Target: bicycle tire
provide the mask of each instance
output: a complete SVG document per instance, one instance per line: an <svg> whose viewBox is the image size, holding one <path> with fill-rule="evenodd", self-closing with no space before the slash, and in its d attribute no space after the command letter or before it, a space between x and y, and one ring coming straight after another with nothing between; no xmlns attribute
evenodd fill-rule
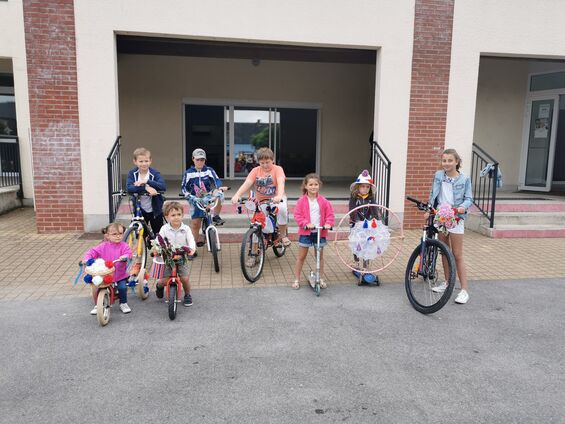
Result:
<svg viewBox="0 0 565 424"><path fill-rule="evenodd" d="M140 226L134 225L127 228L123 237L123 241L129 245L132 252L132 256L130 269L127 270L129 274L131 270L138 262L139 266L139 271L135 274L129 276L128 281L134 281L136 285L143 285L144 281L143 280L146 268L147 258L147 247L144 239L140 242ZM140 295L140 298L144 299L148 296L144 298Z"/></svg>
<svg viewBox="0 0 565 424"><path fill-rule="evenodd" d="M107 289L102 289L98 291L96 309L97 307L97 319L100 326L105 326L109 323L111 313L110 309L110 305L109 292Z"/></svg>
<svg viewBox="0 0 565 424"><path fill-rule="evenodd" d="M420 268L421 245L418 245L414 250L409 259L405 275L405 287L408 298L414 309L423 314L429 314L434 313L441 309L447 302L451 296L454 288L456 277L456 266L454 257L448 246L443 241L428 238L423 256L423 263ZM438 283L444 279L445 275L442 258L446 258L447 262L447 273L448 277L446 280L447 286L445 291L437 293L432 290Z"/></svg>
<svg viewBox="0 0 565 424"><path fill-rule="evenodd" d="M218 253L217 238L216 240L217 234L216 229L211 227L208 231L208 240L210 251L212 255L213 263L215 272L217 273L220 271Z"/></svg>
<svg viewBox="0 0 565 424"><path fill-rule="evenodd" d="M170 320L174 320L176 318L177 306L176 297L177 299L177 287L176 282L172 282L169 288L169 290L168 315L170 319Z"/></svg>
<svg viewBox="0 0 565 424"><path fill-rule="evenodd" d="M256 227L251 227L245 234L242 243L241 248L240 263L243 275L251 283L256 282L260 277L263 269L265 257L265 245L262 231ZM253 259L253 265L247 263L249 258Z"/></svg>
<svg viewBox="0 0 565 424"><path fill-rule="evenodd" d="M286 248L282 242L282 241L279 240L278 244L273 244L272 249L273 247L273 251L276 257L280 258L280 257L284 256L285 252L286 252Z"/></svg>
<svg viewBox="0 0 565 424"><path fill-rule="evenodd" d="M141 300L145 300L148 298L149 294L149 288L148 283L146 277L146 273L144 268L141 268L139 273L137 277L136 287L136 291L138 296Z"/></svg>

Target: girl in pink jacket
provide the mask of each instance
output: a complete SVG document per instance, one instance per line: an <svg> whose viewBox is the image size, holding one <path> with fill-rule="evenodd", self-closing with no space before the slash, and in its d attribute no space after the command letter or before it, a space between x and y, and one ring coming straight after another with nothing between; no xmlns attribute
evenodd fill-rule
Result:
<svg viewBox="0 0 565 424"><path fill-rule="evenodd" d="M125 228L120 223L111 223L102 230L104 237L104 241L86 252L82 261L86 263L90 259L103 259L106 261L112 261L123 258L131 259L132 253L128 244L122 240ZM120 306L120 310L124 313L129 313L131 310L127 303L127 280L129 276L127 270L127 264L124 262L118 262L114 264L114 280L118 286L118 290ZM97 315L96 307L90 311L91 315Z"/></svg>
<svg viewBox="0 0 565 424"><path fill-rule="evenodd" d="M326 238L329 228L333 227L335 220L333 208L330 202L325 198L319 194L322 183L319 176L311 173L305 176L301 186L303 194L298 201L294 210L294 218L298 225L299 247L295 268L295 279L292 285L292 289L299 289L300 285L299 281L303 266L309 247L315 246L317 239L317 234L311 231L317 227L324 227L320 235L320 243L321 247L326 246ZM323 275L323 250L320 251L320 274ZM327 288L325 281L321 278L320 285L321 288Z"/></svg>

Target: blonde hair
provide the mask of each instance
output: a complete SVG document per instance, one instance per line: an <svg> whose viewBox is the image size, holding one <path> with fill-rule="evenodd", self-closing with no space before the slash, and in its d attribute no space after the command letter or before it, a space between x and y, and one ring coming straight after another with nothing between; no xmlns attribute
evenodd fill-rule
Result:
<svg viewBox="0 0 565 424"><path fill-rule="evenodd" d="M448 148L450 149L445 149L442 153L442 155L447 154L453 155L456 161L456 170L459 171L462 161L461 157L460 156L456 150L452 148Z"/></svg>
<svg viewBox="0 0 565 424"><path fill-rule="evenodd" d="M175 201L171 201L166 203L163 209L164 217L168 216L172 209L173 210L177 210L181 212L182 215L184 212L183 207L180 202Z"/></svg>
<svg viewBox="0 0 565 424"><path fill-rule="evenodd" d="M139 156L147 156L150 160L151 158L151 153L148 149L141 147L140 148L136 148L133 152L133 157L135 161L138 157Z"/></svg>
<svg viewBox="0 0 565 424"><path fill-rule="evenodd" d="M118 223L114 222L107 225L106 227L102 228L101 232L104 236L105 240L107 235L111 229L115 229L118 231L125 232L125 226L120 223Z"/></svg>
<svg viewBox="0 0 565 424"><path fill-rule="evenodd" d="M308 173L304 178L301 185L301 189L303 194L306 194L307 192L306 186L310 180L314 179L317 180L320 187L321 189L322 184L323 184L320 178L317 174L313 173Z"/></svg>
<svg viewBox="0 0 565 424"><path fill-rule="evenodd" d="M258 161L263 160L274 160L274 154L273 152L270 148L266 147L262 147L257 150L256 154L257 158Z"/></svg>

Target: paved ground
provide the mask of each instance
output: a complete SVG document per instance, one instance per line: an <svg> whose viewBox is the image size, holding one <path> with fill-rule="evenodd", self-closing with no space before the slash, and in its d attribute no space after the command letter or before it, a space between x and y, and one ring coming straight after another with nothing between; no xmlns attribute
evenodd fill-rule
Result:
<svg viewBox="0 0 565 424"><path fill-rule="evenodd" d="M29 208L23 208L0 216L0 300L21 299L33 299L74 296L90 296L90 290L84 283L72 285L78 269L77 264L86 250L99 241L81 239L79 234L41 235L36 233L33 210ZM465 254L468 266L469 281L501 279L554 278L565 276L565 270L562 265L565 254L565 239L491 239L469 231L465 238ZM221 255L221 271L218 275L213 271L211 256L201 248L199 257L193 261L190 279L194 289L211 288L235 288L248 286L239 269L239 243L223 244ZM293 268L296 256L296 244L292 245L284 257L277 259L270 250L263 277L256 283L256 287L288 287L293 280ZM403 282L407 260L420 235L420 231L407 231L405 235L404 244L397 259L380 276L385 284ZM325 248L326 278L329 285L354 284L351 274L338 259L334 248ZM304 276L315 264L311 257L304 268Z"/></svg>
<svg viewBox="0 0 565 424"><path fill-rule="evenodd" d="M269 257L264 278L254 285L245 284L238 266L238 244L224 245L221 275L213 273L209 256L204 254L193 262L194 306L180 309L176 321L168 320L165 305L152 295L145 302L130 296L131 315L122 315L115 307L108 327L100 328L90 311L89 290L82 283L72 286L79 258L96 240L82 240L79 235L39 235L35 232L32 209L21 209L0 217L0 423L158 422L243 423L349 422L354 423L498 423L565 422L562 394L565 390L565 312L559 300L565 297L565 272L562 267L565 241L558 239L489 239L470 232L465 239L471 286L471 301L462 307L451 302L436 314L427 317L414 311L407 301L402 283L406 259L418 236L417 231L406 234L405 247L394 264L381 274L386 283L380 287L357 287L329 248L327 252L329 288L317 299L309 289L295 291L288 288L295 256L295 246L281 260Z"/></svg>
<svg viewBox="0 0 565 424"><path fill-rule="evenodd" d="M31 423L236 423L564 423L565 406L562 400L565 387L565 310L559 300L565 298L565 279L544 280L484 281L473 283L473 301L463 307L451 302L434 316L424 316L412 310L400 284L388 284L378 288L337 285L316 298L310 290L295 291L285 288L197 290L193 307L180 309L176 321L168 320L165 305L153 296L143 303L132 298L132 314L113 313L110 324L102 329L88 313L90 305L88 298L0 301L0 423Z"/></svg>

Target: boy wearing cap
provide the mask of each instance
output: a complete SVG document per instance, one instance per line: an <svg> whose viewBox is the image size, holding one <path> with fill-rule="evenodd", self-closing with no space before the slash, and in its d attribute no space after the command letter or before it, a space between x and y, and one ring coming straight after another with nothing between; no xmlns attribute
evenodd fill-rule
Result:
<svg viewBox="0 0 565 424"><path fill-rule="evenodd" d="M189 195L198 196L202 193L212 192L222 186L221 181L214 169L205 164L206 158L206 154L203 149L197 148L192 153L192 158L194 165L188 168L184 174L181 186L182 193L187 198ZM203 211L196 207L192 206L191 223L191 229L195 240L198 240L200 230L204 213ZM223 225L225 221L221 219L219 214L222 206L221 199L213 211L214 215L213 219L215 226ZM197 241L197 246L204 246L204 241Z"/></svg>

